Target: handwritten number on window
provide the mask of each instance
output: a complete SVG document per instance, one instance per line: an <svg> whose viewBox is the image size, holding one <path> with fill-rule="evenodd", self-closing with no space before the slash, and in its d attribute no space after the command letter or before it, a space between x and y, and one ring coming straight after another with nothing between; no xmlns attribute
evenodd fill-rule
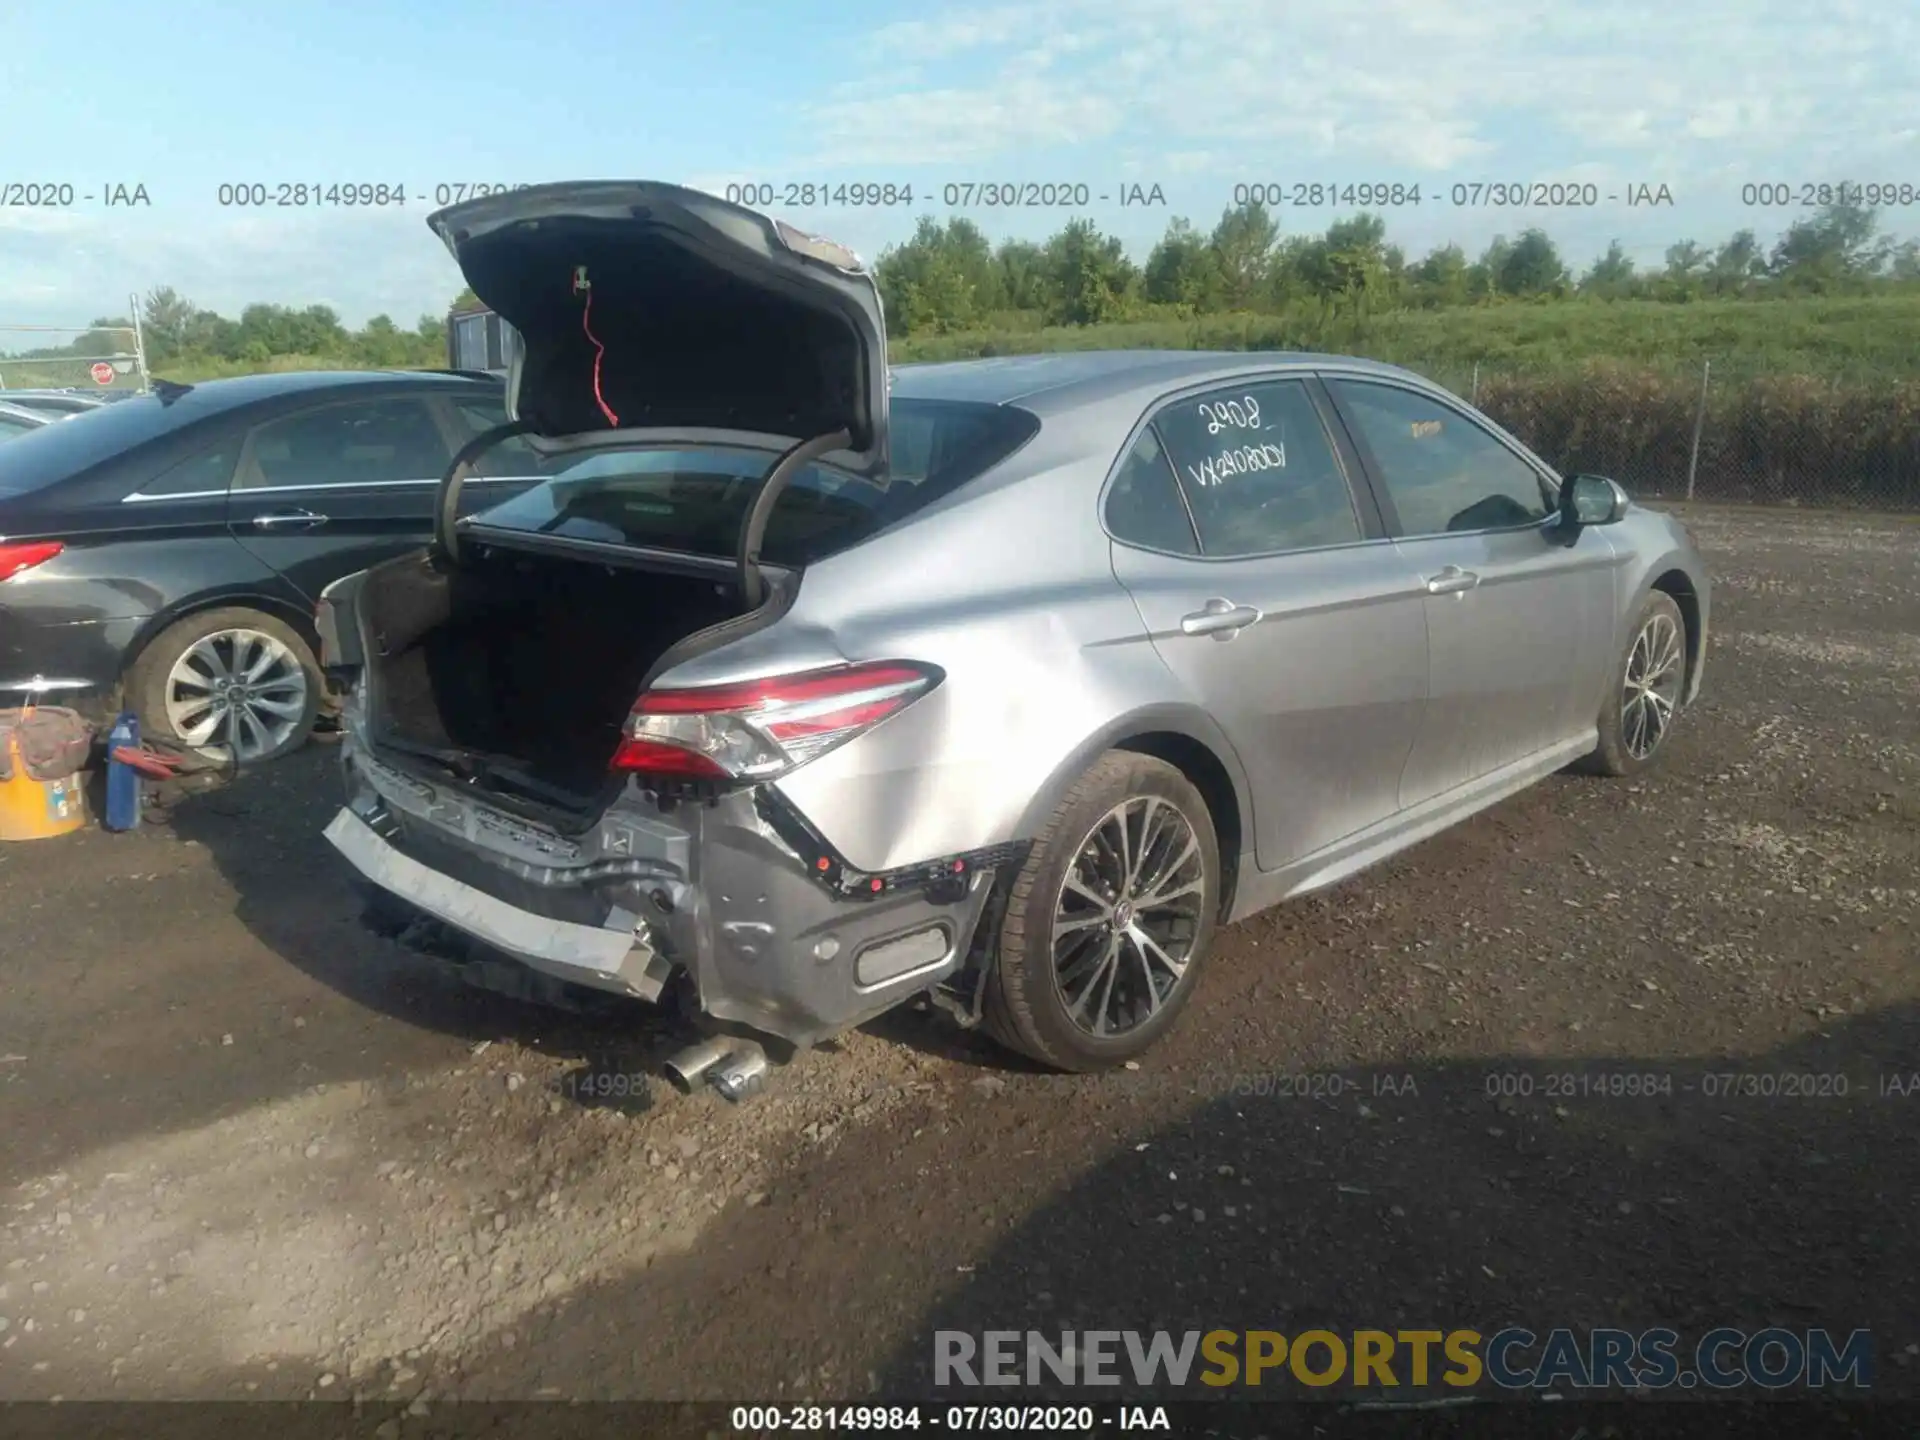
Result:
<svg viewBox="0 0 1920 1440"><path fill-rule="evenodd" d="M1232 477L1285 468L1287 462L1284 443L1265 442L1257 445L1249 444L1231 448L1218 455L1205 459L1199 466L1187 465L1185 469L1194 486L1205 488L1220 485Z"/></svg>
<svg viewBox="0 0 1920 1440"><path fill-rule="evenodd" d="M1224 430L1258 430L1263 428L1259 403L1253 395L1247 395L1240 399L1200 404L1197 408L1210 436L1218 435Z"/></svg>

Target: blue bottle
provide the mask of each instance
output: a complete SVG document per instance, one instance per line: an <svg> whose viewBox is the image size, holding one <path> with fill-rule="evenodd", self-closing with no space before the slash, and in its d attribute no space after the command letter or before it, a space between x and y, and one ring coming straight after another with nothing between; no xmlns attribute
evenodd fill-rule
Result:
<svg viewBox="0 0 1920 1440"><path fill-rule="evenodd" d="M127 710L117 717L107 737L108 758L106 780L105 826L110 831L130 831L139 828L141 817L141 775L131 767L112 758L113 751L123 746L137 749L141 743L137 715Z"/></svg>

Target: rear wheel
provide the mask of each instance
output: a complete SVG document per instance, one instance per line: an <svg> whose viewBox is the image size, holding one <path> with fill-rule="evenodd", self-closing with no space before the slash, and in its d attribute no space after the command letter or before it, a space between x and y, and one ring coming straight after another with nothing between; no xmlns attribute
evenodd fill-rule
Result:
<svg viewBox="0 0 1920 1440"><path fill-rule="evenodd" d="M140 718L144 732L220 762L257 763L287 754L308 740L322 698L324 681L310 646L291 627L273 616L232 606L189 617L167 628L142 650L128 673L127 696Z"/></svg>
<svg viewBox="0 0 1920 1440"><path fill-rule="evenodd" d="M1105 754L1072 788L1052 814L1013 885L989 979L985 1019L999 1041L1057 1069L1083 1072L1110 1068L1143 1053L1169 1029L1191 996L1215 930L1220 891L1219 858L1211 816L1199 792L1177 769L1152 757L1118 751Z"/></svg>
<svg viewBox="0 0 1920 1440"><path fill-rule="evenodd" d="M1589 770L1614 777L1636 774L1652 765L1664 747L1681 707L1686 675L1686 629L1678 604L1664 592L1653 591L1643 605L1598 718L1598 743L1585 764Z"/></svg>

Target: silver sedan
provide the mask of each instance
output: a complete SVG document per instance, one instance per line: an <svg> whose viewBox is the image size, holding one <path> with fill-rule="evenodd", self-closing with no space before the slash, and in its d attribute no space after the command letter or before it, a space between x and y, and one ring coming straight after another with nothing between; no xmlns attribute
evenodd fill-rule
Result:
<svg viewBox="0 0 1920 1440"><path fill-rule="evenodd" d="M1052 1067L1093 1070L1138 1056L1173 1024L1200 980L1217 927L1342 880L1576 762L1614 776L1653 764L1702 684L1709 578L1683 526L1596 475L1563 476L1459 398L1399 368L1327 354L1060 353L888 369L877 290L850 252L710 197L664 185L605 183L538 187L457 207L432 220L475 288L514 328L508 423L469 449L446 480L435 546L338 582L321 604L328 665L352 690L343 749L349 798L328 836L373 888L377 923L435 932L547 978L655 1000L677 986L718 1036L679 1067L689 1085L710 1066L737 1090L762 1040L805 1046L919 995ZM459 518L467 474L539 474L518 499Z"/></svg>

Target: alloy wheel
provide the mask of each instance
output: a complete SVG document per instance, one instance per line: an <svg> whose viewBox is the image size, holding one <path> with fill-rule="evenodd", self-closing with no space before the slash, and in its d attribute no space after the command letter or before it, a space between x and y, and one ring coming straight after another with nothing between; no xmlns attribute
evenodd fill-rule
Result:
<svg viewBox="0 0 1920 1440"><path fill-rule="evenodd" d="M308 678L299 660L283 641L255 629L220 630L198 640L175 661L166 678L165 707L168 722L181 743L203 753L251 762L284 746L306 715Z"/></svg>
<svg viewBox="0 0 1920 1440"><path fill-rule="evenodd" d="M1156 795L1130 797L1108 811L1085 838L1067 872L1055 902L1052 935L1053 976L1057 992L1073 1025L1096 1038L1116 1038L1151 1020L1174 992L1188 968L1207 897L1204 859L1191 822L1177 806Z"/></svg>
<svg viewBox="0 0 1920 1440"><path fill-rule="evenodd" d="M1637 635L1627 661L1622 694L1621 741L1635 760L1643 761L1650 757L1666 737L1679 698L1683 677L1683 654L1679 628L1670 614L1656 613L1648 619Z"/></svg>

